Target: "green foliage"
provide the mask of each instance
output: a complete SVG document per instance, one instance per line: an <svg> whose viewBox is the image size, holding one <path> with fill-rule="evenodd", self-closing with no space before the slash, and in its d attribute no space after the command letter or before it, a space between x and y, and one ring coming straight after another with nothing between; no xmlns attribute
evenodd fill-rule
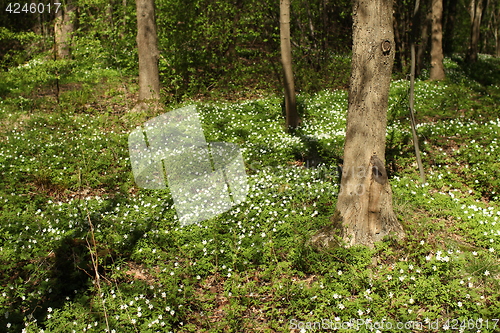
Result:
<svg viewBox="0 0 500 333"><path fill-rule="evenodd" d="M106 69L109 53L93 61L82 59L96 50L105 51L104 41L96 39L85 50L83 29L76 36L75 61L53 61L41 56L6 73L12 92L20 95L1 100L0 178L0 268L3 273L0 285L0 327L7 332L105 331L108 327L116 332L199 331L283 331L291 328L293 318L297 323L329 321L336 323L369 319L373 322L432 322L489 320L491 326L499 315L499 254L498 160L500 156L497 141L499 124L494 103L499 90L474 81L454 61L446 60L456 78L439 84L418 81L416 105L427 183L419 184L411 142L405 102L408 84L402 81L394 82L390 95L389 161L395 209L408 234L404 240L388 238L371 249L356 247L317 252L307 242L316 231L332 222L339 185L338 167L344 142L347 108L347 91L327 90L298 96L303 124L293 135L284 131L280 97L273 96L235 102L197 103L207 141L228 141L240 145L248 173L249 193L246 201L221 215L197 224L180 228L170 192L136 189L129 166L127 137L129 132L155 113L125 114L127 95L119 70ZM53 85L56 77L62 85L58 101L32 93L41 87ZM204 56L197 65L209 66L210 55L222 52L215 44L210 51L190 50ZM100 2L83 3L88 20L97 18ZM234 13L225 3L211 3L199 8ZM185 22L209 24L214 12ZM463 105L475 109L462 118L455 116ZM223 24L211 27L213 36L229 28ZM225 75L214 72L202 78L216 81ZM483 328L485 332L495 332L495 327ZM358 331L368 332L364 325Z"/></svg>
<svg viewBox="0 0 500 333"><path fill-rule="evenodd" d="M74 33L72 41L72 56L81 64L85 64L89 67L81 66L88 71L91 68L98 66L102 68L112 68L125 74L132 75L137 75L138 71L137 65L136 22L135 2L133 1L111 3L107 1L99 0L79 0L77 4L79 11L78 19L79 25L78 30Z"/></svg>
<svg viewBox="0 0 500 333"><path fill-rule="evenodd" d="M36 45L42 40L42 37L30 31L26 32L14 32L5 27L0 27L0 41L6 49L5 53L1 51L0 68L5 69L17 66L25 62L36 49Z"/></svg>

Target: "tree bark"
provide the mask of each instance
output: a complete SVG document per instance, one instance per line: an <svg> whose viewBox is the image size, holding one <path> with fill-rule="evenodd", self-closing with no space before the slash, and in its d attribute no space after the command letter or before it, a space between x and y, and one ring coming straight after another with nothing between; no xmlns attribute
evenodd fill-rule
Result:
<svg viewBox="0 0 500 333"><path fill-rule="evenodd" d="M471 0L469 9L469 13L471 18L471 31L470 44L467 55L467 61L472 62L476 62L478 58L479 49L480 29L482 15L483 9L483 0Z"/></svg>
<svg viewBox="0 0 500 333"><path fill-rule="evenodd" d="M290 37L290 0L280 0L280 35L281 57L284 76L285 103L286 115L286 125L287 129L295 129L299 124L299 119L296 106L296 100L292 64L291 46Z"/></svg>
<svg viewBox="0 0 500 333"><path fill-rule="evenodd" d="M443 55L442 38L443 34L442 29L442 15L443 9L442 0L432 0L432 32L431 55L431 61L430 80L441 80L445 79L445 75L443 63Z"/></svg>
<svg viewBox="0 0 500 333"><path fill-rule="evenodd" d="M139 108L144 108L146 101L157 103L160 93L160 88L158 64L159 56L155 18L155 11L154 0L136 0L137 14L137 26L138 30L136 39L138 47L139 65L139 95L138 102Z"/></svg>
<svg viewBox="0 0 500 333"><path fill-rule="evenodd" d="M411 12L408 8L408 4L398 1L394 1L394 10L393 21L395 44L395 61L394 65L396 71L407 72L409 61L410 56L409 47L412 35L415 28L412 23L411 18Z"/></svg>
<svg viewBox="0 0 500 333"><path fill-rule="evenodd" d="M497 1L494 1L490 8L491 12L491 18L490 20L491 28L494 40L494 56L496 57L500 57L500 0L495 0Z"/></svg>
<svg viewBox="0 0 500 333"><path fill-rule="evenodd" d="M394 38L397 52L396 53L395 60L395 64L396 70L403 72L406 65L405 62L406 62L405 55L404 43L399 32L400 28L400 20L397 14L396 12L393 18L394 34Z"/></svg>
<svg viewBox="0 0 500 333"><path fill-rule="evenodd" d="M336 244L332 239L335 234L343 239L348 246L359 244L371 246L385 236L391 234L402 236L404 232L393 211L391 190L384 164L387 117L388 96L395 53L392 18L392 0L355 0L353 8L353 39L352 66L349 93L349 104L341 186L335 214L332 218L332 225L318 232L310 241L318 247L329 247Z"/></svg>
<svg viewBox="0 0 500 333"><path fill-rule="evenodd" d="M421 72L424 68L424 60L428 54L429 36L429 30L432 23L432 13L429 9L427 5L427 1L423 1L420 13L421 17L420 24L420 37L419 41L417 45L416 60L416 68L415 77L419 77Z"/></svg>
<svg viewBox="0 0 500 333"><path fill-rule="evenodd" d="M495 49L495 55L498 59L500 56L500 27L499 23L496 23L496 25L494 28ZM498 17L500 17L500 9L499 12Z"/></svg>
<svg viewBox="0 0 500 333"><path fill-rule="evenodd" d="M483 34L483 40L482 45L483 49L482 52L491 54L496 57L498 57L500 53L499 37L500 5L500 0L487 0L484 10L483 16L487 16L488 20L486 30ZM491 39L493 39L493 43L491 43Z"/></svg>
<svg viewBox="0 0 500 333"><path fill-rule="evenodd" d="M55 18L54 25L54 35L56 51L56 59L65 59L70 57L70 49L72 33L74 32L74 23L72 17L75 7L71 0L68 0L58 11Z"/></svg>
<svg viewBox="0 0 500 333"><path fill-rule="evenodd" d="M444 54L450 55L454 52L454 48L453 41L455 33L455 26L457 9L457 5L458 1L454 0L445 0L443 4L444 12L443 16L444 20L443 25L444 29L443 36L443 48Z"/></svg>

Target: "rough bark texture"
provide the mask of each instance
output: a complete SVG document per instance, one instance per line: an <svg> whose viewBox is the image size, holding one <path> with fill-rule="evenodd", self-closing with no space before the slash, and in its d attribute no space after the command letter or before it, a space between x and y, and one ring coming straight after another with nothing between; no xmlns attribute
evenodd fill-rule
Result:
<svg viewBox="0 0 500 333"><path fill-rule="evenodd" d="M316 234L311 241L317 246L332 246L332 236L336 229L348 246L359 244L371 246L388 234L394 233L398 236L402 236L404 232L393 211L392 204L392 193L384 165L388 98L389 88L394 60L394 43L392 19L392 0L355 0L353 8L353 44L352 67L349 92L349 105L344 153L344 161L340 192L337 204L337 213L332 218L333 225Z"/></svg>
<svg viewBox="0 0 500 333"><path fill-rule="evenodd" d="M467 55L467 60L470 62L476 62L478 57L479 50L480 28L482 16L483 8L483 0L471 0L469 11L471 19L471 29L470 46Z"/></svg>
<svg viewBox="0 0 500 333"><path fill-rule="evenodd" d="M70 49L72 33L74 32L74 24L72 18L73 12L75 11L75 7L71 1L66 1L65 5L60 8L56 14L54 25L54 35L56 51L56 55L58 59L65 59L70 57Z"/></svg>
<svg viewBox="0 0 500 333"><path fill-rule="evenodd" d="M281 56L284 75L285 104L286 114L286 125L289 130L297 127L299 123L299 119L296 106L296 100L293 74L290 35L290 0L280 0L280 34Z"/></svg>
<svg viewBox="0 0 500 333"><path fill-rule="evenodd" d="M160 89L158 65L159 56L155 18L154 0L136 0L137 14L137 26L138 28L137 39L139 62L139 105L147 101L155 100L159 100Z"/></svg>
<svg viewBox="0 0 500 333"><path fill-rule="evenodd" d="M443 63L443 55L442 38L443 34L442 29L442 17L443 7L442 0L432 0L432 33L431 56L431 61L430 80L441 80L445 79L445 75Z"/></svg>

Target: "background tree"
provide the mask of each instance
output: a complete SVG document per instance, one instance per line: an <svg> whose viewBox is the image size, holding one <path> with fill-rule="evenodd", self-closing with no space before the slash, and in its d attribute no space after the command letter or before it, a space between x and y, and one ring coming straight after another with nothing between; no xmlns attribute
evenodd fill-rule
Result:
<svg viewBox="0 0 500 333"><path fill-rule="evenodd" d="M414 34L419 35L419 39L415 38L416 48L416 52L415 77L418 77L422 71L426 66L424 65L427 61L429 44L430 39L432 23L432 13L430 9L430 5L431 5L429 0L421 0L419 7L418 20L418 25L415 25L412 27L416 30Z"/></svg>
<svg viewBox="0 0 500 333"><path fill-rule="evenodd" d="M284 78L285 104L286 116L286 125L287 129L293 129L297 127L299 123L299 119L297 111L294 80L293 76L292 61L290 34L290 0L280 0L280 37L281 55Z"/></svg>
<svg viewBox="0 0 500 333"><path fill-rule="evenodd" d="M275 0L191 0L155 0L157 28L159 57L158 66L163 97L177 102L189 97L209 96L215 93L232 99L239 95L250 98L257 91L266 91L282 95L283 75L280 50L280 34L276 23L279 19L279 2ZM317 92L325 88L347 88L350 72L350 62L352 22L350 0L297 0L290 3L290 32L292 36L294 81L295 90L307 93ZM135 1L119 0L71 0L78 11L75 29L71 41L71 58L77 63L90 69L96 66L118 69L124 77L138 76L136 35L137 29ZM12 14L5 11L0 14L0 22L7 30L0 31L0 61L2 65L26 63L41 48L47 50L53 47L55 12ZM410 35L416 35L417 75L421 70L430 68L431 31L430 26L431 0L420 0L421 12L417 23L411 21L411 12L417 0L406 0L394 3L396 51L395 73L404 76L409 71ZM443 47L449 56L466 55L471 35L470 15L467 9L472 0L443 0ZM482 0L484 9L480 26L481 36L478 45L479 52L494 54L498 23L498 16L493 9L498 7L498 0ZM20 46L21 34L31 32L43 37L37 46L31 45L24 40Z"/></svg>
<svg viewBox="0 0 500 333"><path fill-rule="evenodd" d="M443 0L443 48L444 54L448 55L452 55L454 51L454 42L453 44L454 39L456 23L457 19L456 20L457 12L457 7L458 1L454 0Z"/></svg>
<svg viewBox="0 0 500 333"><path fill-rule="evenodd" d="M500 1L496 1L494 4L495 6L493 10L493 32L495 43L495 53L496 57L500 57Z"/></svg>
<svg viewBox="0 0 500 333"><path fill-rule="evenodd" d="M160 86L158 66L159 55L155 17L155 11L154 0L136 0L137 14L137 40L139 59L139 96L137 109L145 107L145 102L158 100L160 96Z"/></svg>
<svg viewBox="0 0 500 333"><path fill-rule="evenodd" d="M318 245L328 246L336 230L348 245L362 244L372 246L374 242L393 232L399 236L405 234L393 211L392 204L392 193L384 165L388 96L394 59L394 42L392 18L392 0L355 0L353 7L353 45L352 64L349 93L349 104L341 186L333 222L333 229L324 229L312 238L312 242Z"/></svg>
<svg viewBox="0 0 500 333"><path fill-rule="evenodd" d="M425 175L423 165L421 160L420 151L416 129L416 123L414 109L414 86L416 70L416 58L415 43L416 35L414 32L412 35L410 48L411 50L410 82L409 99L410 120L411 124L412 135L416 158L422 183L425 183ZM416 23L418 22L418 15L420 7L420 1L416 1L415 6L412 17L412 21ZM415 27L418 24L414 24Z"/></svg>
<svg viewBox="0 0 500 333"><path fill-rule="evenodd" d="M483 53L489 53L495 55L496 57L500 57L500 0L487 0L485 8L485 15L487 18L487 22L483 36ZM494 41L490 45L489 41Z"/></svg>
<svg viewBox="0 0 500 333"><path fill-rule="evenodd" d="M409 8L414 0L409 1L394 1L394 32L395 44L394 48L396 53L395 56L395 70L405 72L408 70L410 57L410 44L412 36L418 31L417 27L413 25L412 18L412 13Z"/></svg>
<svg viewBox="0 0 500 333"><path fill-rule="evenodd" d="M54 23L54 38L56 50L56 55L58 59L64 59L70 57L70 49L72 36L75 29L74 19L74 15L76 8L71 0L67 0L59 9L55 15L56 15Z"/></svg>
<svg viewBox="0 0 500 333"><path fill-rule="evenodd" d="M482 18L484 0L471 0L469 7L469 13L471 21L470 34L470 41L469 48L467 54L467 60L470 62L476 62L479 51L480 29L481 22Z"/></svg>
<svg viewBox="0 0 500 333"><path fill-rule="evenodd" d="M444 55L443 57L442 36L443 36L442 25L443 0L432 0L432 32L431 55L431 61L430 80L443 80L445 77L443 62Z"/></svg>

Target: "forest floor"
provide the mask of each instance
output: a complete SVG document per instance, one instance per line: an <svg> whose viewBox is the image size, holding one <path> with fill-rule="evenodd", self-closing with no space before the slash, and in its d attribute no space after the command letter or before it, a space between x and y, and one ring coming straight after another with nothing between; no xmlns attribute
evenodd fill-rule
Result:
<svg viewBox="0 0 500 333"><path fill-rule="evenodd" d="M56 100L54 85L12 90L0 99L0 269L0 331L11 332L203 332L320 332L328 330L370 332L438 332L455 329L462 332L498 332L500 314L500 59L481 56L476 66L464 65L459 58L445 59L447 80L433 83L424 79L416 81L416 118L427 183L421 183L415 159L408 116L408 81L396 80L392 83L389 103L386 158L393 194L395 211L407 234L403 240L387 239L370 249L364 247L338 248L317 252L307 242L316 231L329 223L335 209L347 111L347 94L345 90L322 91L313 95L298 95L302 125L293 135L285 132L280 97L260 93L258 98L224 101L208 98L167 106L162 110L130 114L136 87L116 74L103 70L85 74L85 80L62 82ZM170 190L143 190L135 184L129 159L128 136L138 126L161 113L194 103L208 142L231 142L240 146L247 172L248 194L245 201L228 211L200 223L180 227Z"/></svg>

